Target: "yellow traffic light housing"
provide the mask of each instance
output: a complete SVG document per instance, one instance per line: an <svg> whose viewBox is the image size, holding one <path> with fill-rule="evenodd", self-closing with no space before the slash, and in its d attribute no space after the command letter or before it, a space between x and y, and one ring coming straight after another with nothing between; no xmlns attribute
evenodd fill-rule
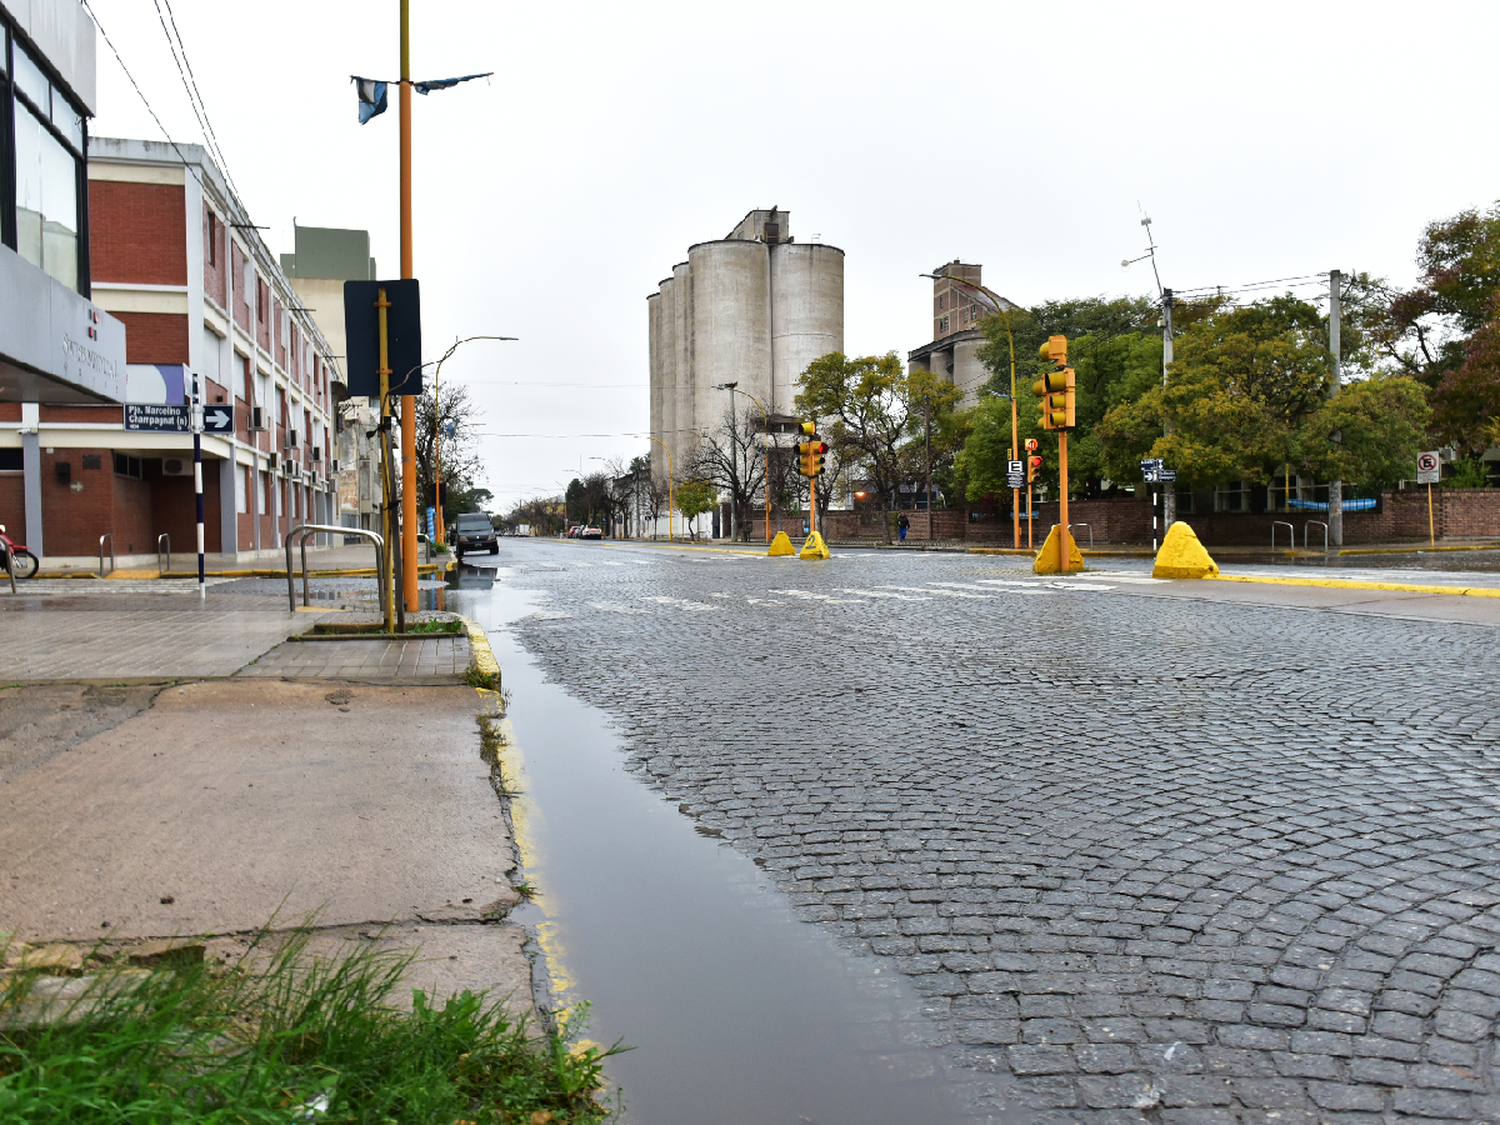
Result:
<svg viewBox="0 0 1500 1125"><path fill-rule="evenodd" d="M1034 483L1036 475L1040 470L1043 464L1043 458L1038 455L1032 455L1027 458L1027 474L1026 479L1028 485Z"/></svg>
<svg viewBox="0 0 1500 1125"><path fill-rule="evenodd" d="M827 444L817 438L815 422L807 421L800 424L801 433L808 439L796 444L799 457L799 471L801 475L811 478L821 475L824 471L824 458L828 449Z"/></svg>
<svg viewBox="0 0 1500 1125"><path fill-rule="evenodd" d="M1039 357L1057 364L1057 370L1046 373L1033 384L1033 391L1041 401L1040 425L1047 430L1066 430L1075 427L1075 372L1067 363L1067 338L1057 334L1039 348Z"/></svg>

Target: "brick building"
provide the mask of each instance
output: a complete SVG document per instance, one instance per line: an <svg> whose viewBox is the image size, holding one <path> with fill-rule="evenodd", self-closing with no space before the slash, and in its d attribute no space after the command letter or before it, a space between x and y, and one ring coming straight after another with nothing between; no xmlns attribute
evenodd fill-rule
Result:
<svg viewBox="0 0 1500 1125"><path fill-rule="evenodd" d="M956 259L933 270L933 295L932 300L933 340L908 353L908 371L927 370L943 375L964 393L959 406L965 409L977 404L979 391L991 374L979 360L977 352L987 342L979 323L990 311L975 301L974 291L960 283L981 284L981 265L963 263ZM1005 305L1010 308L1019 307L1006 300Z"/></svg>
<svg viewBox="0 0 1500 1125"><path fill-rule="evenodd" d="M199 146L94 138L89 149L90 246L95 299L126 326L126 365L121 408L70 408L49 438L54 462L65 462L84 486L72 496L64 530L47 545L49 556L92 555L101 534L110 533L119 556L153 557L159 534L167 533L175 550L191 550L195 540L191 433L131 431L121 415L137 405L185 403L197 374L205 407L233 407L232 430L202 436L206 551L236 559L278 549L286 532L299 522L327 522L332 510L330 383L335 377L332 350L302 306L220 172Z"/></svg>

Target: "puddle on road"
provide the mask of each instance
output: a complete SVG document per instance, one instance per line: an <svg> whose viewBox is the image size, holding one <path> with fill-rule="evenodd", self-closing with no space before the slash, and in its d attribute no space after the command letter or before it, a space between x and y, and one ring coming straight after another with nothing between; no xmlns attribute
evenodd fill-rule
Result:
<svg viewBox="0 0 1500 1125"><path fill-rule="evenodd" d="M750 860L720 841L697 834L692 821L624 769L622 751L605 715L550 683L507 626L535 609L538 597L497 585L491 592L449 590L448 605L487 628L510 696L509 733L523 766L515 820L526 854L525 878L539 888L539 900L516 915L541 935L558 1001L591 1003L589 1038L607 1044L622 1038L636 1049L610 1060L606 1072L623 1093L625 1121L657 1125L878 1125L966 1121L938 1048L928 1045L936 1029L909 983L880 959L849 955L823 930L798 920L787 899Z"/></svg>

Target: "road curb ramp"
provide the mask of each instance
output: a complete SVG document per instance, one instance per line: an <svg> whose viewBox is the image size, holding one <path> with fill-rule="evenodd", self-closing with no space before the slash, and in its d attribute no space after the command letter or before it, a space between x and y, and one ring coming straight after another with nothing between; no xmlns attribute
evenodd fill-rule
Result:
<svg viewBox="0 0 1500 1125"><path fill-rule="evenodd" d="M1188 524L1178 521L1169 528L1156 557L1152 577L1160 579L1200 579L1219 576L1219 568Z"/></svg>
<svg viewBox="0 0 1500 1125"><path fill-rule="evenodd" d="M1083 571L1085 567L1084 561L1075 541L1072 536L1058 525L1054 525L1034 559L1033 569L1036 574L1053 574L1061 572L1059 561L1059 534L1067 534L1069 550L1069 572Z"/></svg>
<svg viewBox="0 0 1500 1125"><path fill-rule="evenodd" d="M779 530L771 543L767 552L768 556L791 556L796 554L796 550L793 546L787 533Z"/></svg>
<svg viewBox="0 0 1500 1125"><path fill-rule="evenodd" d="M801 549L799 557L805 559L811 558L820 559L830 559L830 553L820 533L814 531L809 536Z"/></svg>

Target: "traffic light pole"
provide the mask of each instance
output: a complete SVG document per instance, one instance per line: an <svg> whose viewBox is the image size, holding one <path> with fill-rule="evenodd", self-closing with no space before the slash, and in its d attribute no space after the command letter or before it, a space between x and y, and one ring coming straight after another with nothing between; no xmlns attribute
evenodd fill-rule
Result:
<svg viewBox="0 0 1500 1125"><path fill-rule="evenodd" d="M1069 572L1071 538L1069 528L1068 495L1068 470L1067 447L1068 431L1062 430L1059 434L1060 515L1059 515L1061 535L1059 537L1060 573L1065 574Z"/></svg>

